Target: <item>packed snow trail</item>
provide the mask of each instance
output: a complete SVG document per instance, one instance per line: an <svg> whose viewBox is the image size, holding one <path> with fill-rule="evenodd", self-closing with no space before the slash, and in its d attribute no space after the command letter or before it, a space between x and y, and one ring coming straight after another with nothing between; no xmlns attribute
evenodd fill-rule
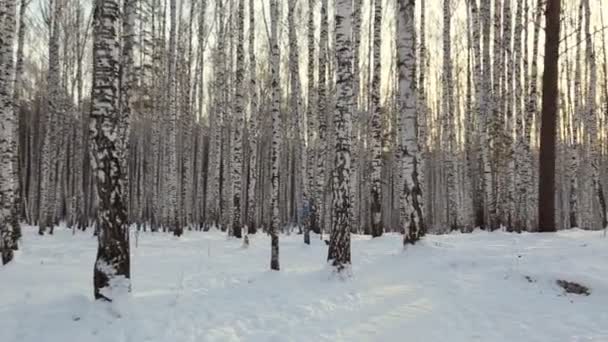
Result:
<svg viewBox="0 0 608 342"><path fill-rule="evenodd" d="M0 342L105 341L151 342L212 341L487 341L608 341L608 240L599 232L570 231L548 234L475 233L425 237L421 243L404 251L401 245L401 236L389 234L373 240L362 236L353 236L353 276L345 280L335 276L325 262L327 245L313 236L311 247L303 244L301 235L281 236L281 272L268 271L270 242L264 234L251 235L250 248L242 248L241 240L229 239L221 232L188 232L180 239L164 233L141 233L138 248L132 247L133 296L111 303L95 303L92 299L92 271L97 241L89 232L72 234L68 229L57 229L54 236L38 236L34 227L24 229L23 243L14 263L0 269ZM575 281L591 287L591 296L566 295L555 283L557 279Z"/></svg>

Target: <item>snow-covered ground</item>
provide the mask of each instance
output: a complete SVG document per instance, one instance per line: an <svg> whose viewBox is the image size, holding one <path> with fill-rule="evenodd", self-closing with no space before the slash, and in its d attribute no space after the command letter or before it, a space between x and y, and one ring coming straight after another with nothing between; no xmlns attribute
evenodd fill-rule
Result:
<svg viewBox="0 0 608 342"><path fill-rule="evenodd" d="M303 244L299 235L281 236L281 272L269 272L269 239L261 233L251 238L251 247L243 249L239 240L229 240L220 232L188 232L180 239L161 233L140 235L138 247L132 246L133 296L111 304L95 303L92 299L92 273L97 241L89 232L72 235L70 230L59 229L54 236L37 237L34 227L25 230L21 251L11 265L0 268L0 341L66 342L227 341L435 341L448 342L471 341L543 341L608 341L608 241L598 232L568 231L555 234L516 234L480 232L427 237L418 245L403 251L399 235L388 235L374 240L361 236L353 236L353 275L346 279L334 276L325 264L327 245L316 238L310 247ZM555 279L576 281L591 287L591 296L564 295Z"/></svg>

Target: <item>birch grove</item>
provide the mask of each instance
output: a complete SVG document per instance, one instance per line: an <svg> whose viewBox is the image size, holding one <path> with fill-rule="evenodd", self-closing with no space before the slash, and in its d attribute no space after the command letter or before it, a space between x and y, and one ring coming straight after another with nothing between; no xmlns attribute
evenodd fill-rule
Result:
<svg viewBox="0 0 608 342"><path fill-rule="evenodd" d="M305 245L316 239L328 243L328 260L340 271L350 267L350 234L365 234L375 238L387 233L401 234L404 247L415 243L427 234L478 229L535 232L569 228L604 229L608 224L606 192L608 157L608 74L603 9L598 1L482 0L301 0L284 2L271 0L51 0L38 7L28 0L3 0L0 5L0 250L4 263L11 261L23 225L32 225L47 239L57 229L89 230L99 237L99 251L95 269L96 297L111 300L115 294L103 288L130 289L129 278L129 234L141 231L168 232L178 237L196 230L222 230L232 240L264 233L271 235L271 269L280 270L279 239L282 234L301 234ZM555 23L555 10L560 10L561 22Z"/></svg>

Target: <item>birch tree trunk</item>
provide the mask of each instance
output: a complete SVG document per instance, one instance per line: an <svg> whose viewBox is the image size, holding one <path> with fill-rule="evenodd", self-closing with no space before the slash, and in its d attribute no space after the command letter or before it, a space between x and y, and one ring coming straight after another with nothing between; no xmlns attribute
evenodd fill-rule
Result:
<svg viewBox="0 0 608 342"><path fill-rule="evenodd" d="M501 161L503 145L503 140L502 131L504 123L502 109L501 84L504 67L502 58L501 4L503 0L494 0L493 37L493 61L492 74L490 126L489 128L490 136L489 143L491 147L490 158L490 169L492 184L489 194L488 210L489 214L489 228L493 230L499 228L501 223L501 219L499 209L502 199L502 190L501 181L502 171L499 165Z"/></svg>
<svg viewBox="0 0 608 342"><path fill-rule="evenodd" d="M484 213L483 226L489 229L491 225L490 218L490 206L493 201L492 196L493 185L492 178L490 157L490 137L491 109L491 80L492 74L490 48L491 22L491 18L490 1L480 1L480 13L482 32L482 61L483 69L481 86L483 90L482 102L480 115L482 115L481 124L481 132L482 136L481 143L481 161L483 173L483 209Z"/></svg>
<svg viewBox="0 0 608 342"><path fill-rule="evenodd" d="M171 19L169 36L168 65L168 113L169 117L168 128L168 155L166 159L168 174L167 194L168 200L168 210L167 223L171 231L177 236L181 236L183 229L179 221L179 212L180 214L178 199L179 192L178 173L178 159L177 155L178 141L178 118L177 101L176 68L177 64L176 55L176 47L177 35L176 31L177 17L176 0L170 0L170 13Z"/></svg>
<svg viewBox="0 0 608 342"><path fill-rule="evenodd" d="M405 230L403 244L415 244L424 233L424 221L422 213L422 189L418 180L418 174L419 152L417 107L416 80L415 66L416 62L416 48L414 40L414 33L416 29L416 23L414 19L414 12L416 7L415 0L399 0L397 17L397 44L399 75L399 111L402 139L401 149L401 174L403 174L403 189L397 189L400 195L400 207L402 223Z"/></svg>
<svg viewBox="0 0 608 342"><path fill-rule="evenodd" d="M57 152L59 142L57 137L60 126L56 124L61 114L59 101L61 97L59 47L59 22L61 14L61 5L58 0L54 0L51 5L52 15L51 28L49 36L49 68L47 78L47 83L49 98L46 119L46 127L42 151L41 171L42 175L40 195L41 199L40 212L39 234L43 235L47 228L52 235L55 216L55 183L56 169L55 165Z"/></svg>
<svg viewBox="0 0 608 342"><path fill-rule="evenodd" d="M383 162L382 158L382 124L381 89L381 50L382 36L381 32L382 28L382 0L374 0L373 53L373 60L374 64L373 69L372 92L372 113L370 125L371 135L371 193L370 191L372 225L371 230L372 236L376 237L381 236L384 230L382 216L382 183L381 178Z"/></svg>
<svg viewBox="0 0 608 342"><path fill-rule="evenodd" d="M225 113L222 131L222 168L221 201L221 226L223 231L232 229L231 220L232 222L232 192L231 163L232 159L230 154L233 134L232 128L234 125L234 114L233 87L234 75L233 71L234 63L234 47L233 16L229 15L226 19L225 28L225 41L227 42L226 55L224 66L224 81L221 83L220 92ZM234 0L227 0L227 13L232 13L233 9Z"/></svg>
<svg viewBox="0 0 608 342"><path fill-rule="evenodd" d="M351 221L349 216L350 208L350 200L349 193L351 164L350 155L350 145L352 125L351 118L353 103L352 47L351 43L352 27L352 0L337 0L335 16L336 32L335 40L336 48L337 75L336 88L337 102L334 116L335 152L334 168L332 172L332 226L328 256L328 261L335 267L338 272L349 268L351 262L350 241Z"/></svg>
<svg viewBox="0 0 608 342"><path fill-rule="evenodd" d="M414 19L415 5L415 0L399 0L398 7L398 24L397 31L398 41L399 93L399 111L402 135L401 172L404 178L403 189L397 189L400 193L400 210L405 231L403 244L414 244L424 233L423 198L418 177L419 171L419 146L418 125L416 77L415 71L416 55L414 36L416 28Z"/></svg>
<svg viewBox="0 0 608 342"><path fill-rule="evenodd" d="M298 39L296 33L298 21L296 18L296 3L288 5L288 20L289 26L288 30L289 44L289 63L290 85L290 116L295 122L293 126L294 131L295 149L293 165L299 165L299 167L293 171L294 182L294 188L291 192L295 195L294 206L297 208L294 220L298 226L304 215L304 210L308 211L308 204L300 203L306 201L307 187L306 169L307 155L304 116L302 112L302 103L301 84L300 79ZM303 225L308 226L305 222Z"/></svg>
<svg viewBox="0 0 608 342"><path fill-rule="evenodd" d="M13 249L17 248L18 230L19 232L17 213L14 209L18 186L13 169L15 156L17 152L17 138L16 134L17 113L13 104L13 78L14 74L13 49L16 26L15 20L16 8L16 0L7 0L0 4L0 17L2 21L0 25L0 152L0 252L3 265L13 260Z"/></svg>
<svg viewBox="0 0 608 342"><path fill-rule="evenodd" d="M588 142L591 164L591 179L593 188L599 205L602 228L608 227L608 223L606 203L603 189L603 185L600 178L600 161L598 148L599 142L597 129L598 123L596 114L597 108L596 102L597 98L597 73L596 54L594 49L591 28L591 13L589 0L584 0L585 17L586 59L589 70L589 78L588 82L589 86L587 96L586 125L588 132Z"/></svg>
<svg viewBox="0 0 608 342"><path fill-rule="evenodd" d="M353 125L351 143L351 162L352 168L350 188L351 197L351 214L352 228L354 232L359 231L361 226L361 218L359 214L361 201L360 195L360 185L362 178L361 172L362 168L362 142L359 138L363 125L363 117L361 109L360 83L361 79L360 62L360 52L362 13L362 0L353 0L352 18L353 28L352 34L353 54L353 87L354 105L352 119Z"/></svg>
<svg viewBox="0 0 608 342"><path fill-rule="evenodd" d="M182 94L181 105L183 128L181 150L182 150L181 195L182 202L181 209L181 215L182 227L187 227L192 231L194 200L194 151L195 141L193 133L194 122L192 92L193 88L192 75L193 46L192 41L194 17L196 12L196 1L190 2L190 11L186 31L182 38L184 49L186 49L185 58L182 62L181 83Z"/></svg>
<svg viewBox="0 0 608 342"><path fill-rule="evenodd" d="M319 45L318 80L318 118L317 122L318 126L317 146L316 191L314 202L317 210L311 211L312 220L319 223L319 231L321 234L326 227L324 223L325 211L326 207L325 202L325 195L326 191L325 187L326 181L325 163L327 158L328 147L327 136L327 130L329 102L327 94L329 81L328 72L329 41L328 36L329 25L328 12L329 0L321 0L321 17Z"/></svg>
<svg viewBox="0 0 608 342"><path fill-rule="evenodd" d="M258 143L258 101L257 94L258 92L256 78L257 80L257 64L255 56L255 9L254 0L250 0L249 5L249 82L248 88L250 104L249 133L249 143L250 147L249 160L248 204L247 208L247 219L248 233L252 234L256 233L256 213L258 197L256 192L258 168L257 169Z"/></svg>
<svg viewBox="0 0 608 342"><path fill-rule="evenodd" d="M26 29L25 18L29 0L21 0L19 8L16 58L16 62L14 72L13 99L13 103L16 120L15 124L13 128L14 134L15 149L13 155L13 176L16 182L14 202L14 214L12 215L13 223L13 235L16 242L21 236L21 230L19 221L25 208L24 201L26 199L24 190L25 184L25 178L20 175L26 173L26 169L20 165L22 165L20 158L21 141L20 140L20 128L24 126L20 118L22 86L22 77L24 66L24 46ZM17 243L12 247L17 248Z"/></svg>
<svg viewBox="0 0 608 342"><path fill-rule="evenodd" d="M119 91L120 73L120 8L117 0L95 0L93 54L94 68L92 94L92 104L90 128L92 153L91 160L97 184L97 194L99 203L97 223L99 227L97 256L94 269L94 290L95 298L111 301L130 291L130 271L129 232L127 222L127 212L123 194L123 173L121 155L118 149L120 136L117 134L120 115Z"/></svg>
<svg viewBox="0 0 608 342"><path fill-rule="evenodd" d="M443 5L443 63L442 82L443 86L442 99L442 106L444 128L443 131L444 164L446 179L447 205L446 208L446 221L451 230L459 228L458 212L457 189L456 183L457 179L454 151L455 147L455 131L454 96L452 69L451 36L451 0L444 0Z"/></svg>
<svg viewBox="0 0 608 342"><path fill-rule="evenodd" d="M483 170L483 163L479 163L480 159L483 162L487 147L482 142L485 137L485 129L484 104L485 94L483 86L484 84L482 60L481 38L480 15L476 0L469 0L468 3L470 7L472 26L472 33L471 31L474 66L475 102L473 110L478 116L475 129L476 139L475 138L476 148L475 160L482 167L481 171L478 166L471 169L475 171L474 175L482 179L476 179L475 183L476 185L473 196L474 200L475 222L475 226L483 226L484 222L484 216L485 180Z"/></svg>
<svg viewBox="0 0 608 342"><path fill-rule="evenodd" d="M245 21L244 4L245 0L238 0L238 6L236 15L237 23L236 69L235 90L235 104L232 151L232 192L233 204L232 231L235 237L240 238L242 237L241 199L242 183L243 145L243 136L245 107L246 103L245 96L247 91L244 80L245 68L244 43L244 19Z"/></svg>
<svg viewBox="0 0 608 342"><path fill-rule="evenodd" d="M206 216L208 225L218 226L220 222L220 177L222 154L222 130L224 117L223 96L224 70L225 56L223 20L224 16L222 0L216 2L218 34L220 38L216 47L214 54L214 84L212 97L214 104L210 118L210 141L207 186L207 214Z"/></svg>
<svg viewBox="0 0 608 342"><path fill-rule="evenodd" d="M121 167L123 171L123 190L124 202L129 211L129 170L128 155L129 157L128 145L130 138L130 123L131 112L134 107L135 97L133 93L135 83L136 83L134 66L135 60L134 52L136 35L135 32L136 0L124 0L123 3L122 38L123 45L122 50L122 57L120 63L120 105L118 129L118 147L119 159L122 163Z"/></svg>
<svg viewBox="0 0 608 342"><path fill-rule="evenodd" d="M269 231L271 238L271 257L270 268L277 271L280 269L279 260L279 242L278 231L280 228L279 196L280 174L280 152L282 145L281 123L280 110L280 102L281 92L280 87L279 60L279 48L278 41L279 19L278 0L271 0L271 37L270 41L271 47L271 62L270 67L271 71L272 83L271 87L272 97L271 111L272 115L271 161L271 223Z"/></svg>
<svg viewBox="0 0 608 342"><path fill-rule="evenodd" d="M307 184L304 188L305 214L306 220L304 228L304 242L310 245L310 230L318 231L317 210L318 203L316 201L315 170L316 166L315 161L317 141L317 128L316 119L318 115L317 111L319 107L317 100L317 89L315 86L315 9L316 0L308 0L308 7L307 37L308 51L308 68L307 72L308 84L307 113L307 145L306 158Z"/></svg>
<svg viewBox="0 0 608 342"><path fill-rule="evenodd" d="M569 177L570 175L569 202L569 228L579 227L580 222L579 209L579 157L581 153L578 130L579 124L579 118L582 111L581 100L582 96L581 87L581 62L582 38L583 8L584 0L581 0L579 8L578 23L576 30L576 37L575 41L577 45L575 54L574 79L574 112L572 118L572 146L570 150Z"/></svg>
<svg viewBox="0 0 608 342"><path fill-rule="evenodd" d="M520 172L522 168L522 160L524 157L524 139L525 133L523 127L523 114L524 116L522 101L523 88L522 75L524 71L523 66L522 41L522 34L524 30L525 20L523 13L524 5L523 0L517 0L517 6L515 22L513 55L515 68L514 73L514 99L515 133L516 139L514 151L515 175L515 186L514 201L515 213L512 225L515 230L519 232L525 227L526 218L525 213L525 195L527 189L523 188L523 184Z"/></svg>
<svg viewBox="0 0 608 342"><path fill-rule="evenodd" d="M503 126L502 136L503 144L502 155L500 167L502 176L501 189L503 195L502 206L502 223L508 230L512 230L515 211L515 204L514 200L515 194L515 169L513 157L514 146L513 141L514 128L513 101L515 93L514 88L514 71L516 68L513 57L512 41L512 19L511 0L503 0L503 22L502 47L503 63L506 69L501 75L502 81L502 93L504 114L501 116L507 121Z"/></svg>
<svg viewBox="0 0 608 342"><path fill-rule="evenodd" d="M534 205L536 196L533 165L532 145L532 128L537 116L538 108L538 59L541 21L543 13L543 0L539 0L535 11L533 45L531 59L530 69L528 96L527 107L525 121L524 169L522 171L523 181L526 187L526 198L527 208L534 208ZM526 211L527 215L527 221L526 228L531 229L534 225L536 213L531 209Z"/></svg>
<svg viewBox="0 0 608 342"><path fill-rule="evenodd" d="M428 159L427 142L426 144L427 134L427 126L428 110L426 88L427 71L428 65L426 41L426 0L420 0L420 33L419 42L420 46L418 62L418 70L419 70L417 91L418 91L417 101L418 123L418 134L419 148L418 179L420 184L424 202L426 191L426 199L430 199L430 193L429 189L426 185L426 175Z"/></svg>

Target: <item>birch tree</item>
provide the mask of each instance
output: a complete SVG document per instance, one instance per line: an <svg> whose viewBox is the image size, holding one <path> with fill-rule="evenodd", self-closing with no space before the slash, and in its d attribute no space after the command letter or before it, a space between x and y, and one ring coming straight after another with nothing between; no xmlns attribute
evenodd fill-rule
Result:
<svg viewBox="0 0 608 342"><path fill-rule="evenodd" d="M214 92L212 96L214 104L210 118L210 146L208 167L206 212L207 224L217 226L220 222L220 175L222 155L222 131L224 116L223 98L224 68L225 59L224 34L224 14L222 1L216 1L216 9L218 14L216 20L218 40L214 53Z"/></svg>
<svg viewBox="0 0 608 342"><path fill-rule="evenodd" d="M579 198L578 194L579 190L579 155L581 152L579 145L578 131L579 123L579 115L582 111L581 100L582 95L581 88L581 57L582 43L576 47L575 57L574 76L574 97L572 122L571 124L573 129L572 136L572 144L570 152L569 174L570 180L569 193L569 226L573 228L579 226ZM581 0L578 13L578 22L576 30L576 42L582 42L582 28L584 8L583 9L584 0Z"/></svg>
<svg viewBox="0 0 608 342"><path fill-rule="evenodd" d="M489 130L491 110L491 56L490 52L491 16L490 1L480 1L480 15L482 31L482 56L483 74L482 72L483 81L481 85L483 92L481 109L480 114L482 117L481 132L482 136L481 143L481 161L483 173L483 199L484 225L490 228L490 206L494 201L492 195L493 184L492 181L490 155L490 134Z"/></svg>
<svg viewBox="0 0 608 342"><path fill-rule="evenodd" d="M123 190L124 202L128 204L129 198L129 172L127 160L128 158L128 143L130 136L130 121L131 111L134 106L135 97L133 93L133 86L135 85L134 52L136 41L135 30L136 8L137 4L135 0L127 0L123 2L122 39L123 44L122 51L122 57L120 61L120 111L118 127L118 147L119 159L122 163L123 177Z"/></svg>
<svg viewBox="0 0 608 342"><path fill-rule="evenodd" d="M403 244L413 244L424 234L423 199L420 183L418 178L419 170L419 150L417 104L415 75L416 52L414 38L416 28L414 18L415 0L399 0L398 7L398 24L397 31L398 39L399 93L399 107L401 119L402 144L401 159L401 172L404 176L403 189L397 189L400 193L402 223L405 230Z"/></svg>
<svg viewBox="0 0 608 342"><path fill-rule="evenodd" d="M317 154L316 181L316 188L314 201L316 209L311 211L311 220L315 220L320 225L319 231L321 234L326 227L324 223L324 218L327 206L325 205L326 179L325 164L328 154L328 144L327 139L329 102L328 89L329 79L328 75L329 53L329 40L328 33L329 27L328 0L321 0L321 15L319 46L318 75L318 82L317 86L318 92L317 125L317 136L315 149Z"/></svg>
<svg viewBox="0 0 608 342"><path fill-rule="evenodd" d="M13 61L14 45L14 40L16 29L15 17L16 11L16 0L8 0L0 4L0 33L0 79L0 252L3 264L9 263L13 258L13 249L17 248L18 219L14 207L17 189L17 180L13 171L15 154L17 153L17 137L15 136L17 120L17 116L13 102L13 88L14 65Z"/></svg>
<svg viewBox="0 0 608 342"><path fill-rule="evenodd" d="M290 116L295 121L293 126L295 133L293 138L295 141L295 161L290 164L300 166L291 172L292 176L296 179L292 193L294 193L294 206L297 208L295 221L299 225L305 210L308 210L308 204L299 202L307 201L307 173L306 169L307 165L307 150L305 145L306 137L304 117L302 110L302 101L300 73L300 58L298 45L297 28L298 24L296 8L297 4L293 3L288 6L288 16L289 60L290 98L289 102L290 112ZM308 224L304 223L305 227Z"/></svg>
<svg viewBox="0 0 608 342"><path fill-rule="evenodd" d="M94 72L93 76L91 117L90 126L91 158L92 168L95 172L99 205L97 223L99 225L98 248L94 271L94 298L112 301L130 290L130 271L129 232L127 222L127 211L123 193L123 162L118 148L120 135L117 134L120 115L119 91L120 69L120 41L119 36L121 28L119 1L111 0L95 0L93 51Z"/></svg>
<svg viewBox="0 0 608 342"><path fill-rule="evenodd" d="M235 117L233 131L232 156L232 188L233 204L232 231L235 237L241 238L242 234L242 222L241 211L242 205L241 201L242 181L243 147L243 135L245 108L246 102L245 98L247 91L244 80L245 72L244 39L244 19L245 21L244 4L245 0L237 0L238 4L236 16L237 22L236 73L235 86L236 94L235 98L236 104L234 113Z"/></svg>
<svg viewBox="0 0 608 342"><path fill-rule="evenodd" d="M381 96L381 48L382 36L381 32L382 28L382 0L374 0L373 41L373 58L374 64L373 69L372 92L372 103L373 107L370 125L371 137L371 194L371 212L372 224L371 228L372 236L381 236L384 229L382 226L382 184L381 180L382 168L382 119Z"/></svg>
<svg viewBox="0 0 608 342"><path fill-rule="evenodd" d="M349 192L351 167L350 152L351 128L352 130L351 116L353 108L352 55L351 35L352 21L351 11L352 7L352 0L337 0L335 16L336 32L335 40L336 46L336 64L337 70L336 93L337 97L334 117L335 151L334 169L332 171L332 226L328 256L328 260L339 272L350 267L351 260L350 243L351 220L349 216L350 208L350 201Z"/></svg>
<svg viewBox="0 0 608 342"><path fill-rule="evenodd" d="M597 129L598 123L596 116L597 107L596 103L597 95L597 72L596 53L593 44L593 40L591 30L591 10L589 4L589 0L584 0L585 20L586 61L589 69L589 83L587 97L586 120L586 125L588 132L588 142L591 165L591 178L593 191L597 197L597 202L599 205L602 228L608 227L607 207L602 183L599 176L600 170L598 133Z"/></svg>
<svg viewBox="0 0 608 342"><path fill-rule="evenodd" d="M306 160L307 182L304 193L304 197L306 202L308 213L306 214L307 218L304 229L304 242L310 245L310 230L318 230L317 211L318 206L316 192L315 173L316 165L315 161L317 141L317 128L316 119L318 115L316 110L319 108L316 95L317 89L315 85L315 47L316 43L315 38L315 0L308 0L308 7L307 37L308 59L307 74L308 82L307 111L306 115L307 123L307 143Z"/></svg>
<svg viewBox="0 0 608 342"><path fill-rule="evenodd" d="M256 79L257 79L257 65L255 49L255 11L254 0L249 0L249 33L248 37L249 43L249 83L248 87L250 112L248 132L249 136L249 170L248 193L247 219L248 233L252 234L256 232L256 214L258 195L256 191L258 170L257 166L258 160L258 132L259 128L258 121L258 91Z"/></svg>
<svg viewBox="0 0 608 342"><path fill-rule="evenodd" d="M452 229L459 228L456 180L457 176L456 173L455 158L453 154L455 139L454 129L455 130L454 110L452 65L451 40L451 0L444 0L443 5L443 52L442 95L443 99L442 104L443 120L444 124L443 137L444 141L443 145L444 151L444 163L447 191L447 205L446 210L447 224Z"/></svg>
<svg viewBox="0 0 608 342"><path fill-rule="evenodd" d="M269 232L271 239L271 257L270 268L277 271L280 269L279 260L279 242L278 231L280 227L279 198L280 172L279 168L280 164L280 153L282 142L280 108L280 92L279 57L278 33L279 29L279 12L277 0L271 0L271 6L270 10L271 16L271 36L270 34L271 62L270 66L272 85L271 83L272 101L271 105L272 125L271 152L271 221Z"/></svg>
<svg viewBox="0 0 608 342"><path fill-rule="evenodd" d="M532 54L530 57L530 69L528 85L528 97L525 121L524 154L524 164L522 172L523 180L526 187L526 201L528 208L534 208L534 204L537 193L535 189L533 163L532 146L532 134L533 124L536 120L538 109L538 60L540 37L540 29L543 12L543 0L539 0L535 12ZM527 210L527 227L532 227L536 216L533 210Z"/></svg>
<svg viewBox="0 0 608 342"><path fill-rule="evenodd" d="M169 117L167 158L166 158L168 174L167 194L168 200L168 211L167 224L176 236L181 236L183 229L178 219L180 210L178 200L179 189L178 178L178 159L177 155L178 139L178 117L177 102L176 67L177 66L176 55L177 34L176 29L178 19L177 15L176 0L170 0L170 23L168 61L168 113Z"/></svg>
<svg viewBox="0 0 608 342"><path fill-rule="evenodd" d="M46 125L42 155L41 175L42 173L40 196L41 196L40 213L39 234L43 235L47 228L52 235L55 218L55 183L56 169L54 165L54 159L57 154L57 150L58 138L60 135L57 123L57 118L61 115L59 102L61 97L60 79L59 40L59 19L61 15L61 2L58 0L52 2L51 9L52 13L49 36L49 68L47 78L47 84L49 96L48 101L48 108L46 118Z"/></svg>

